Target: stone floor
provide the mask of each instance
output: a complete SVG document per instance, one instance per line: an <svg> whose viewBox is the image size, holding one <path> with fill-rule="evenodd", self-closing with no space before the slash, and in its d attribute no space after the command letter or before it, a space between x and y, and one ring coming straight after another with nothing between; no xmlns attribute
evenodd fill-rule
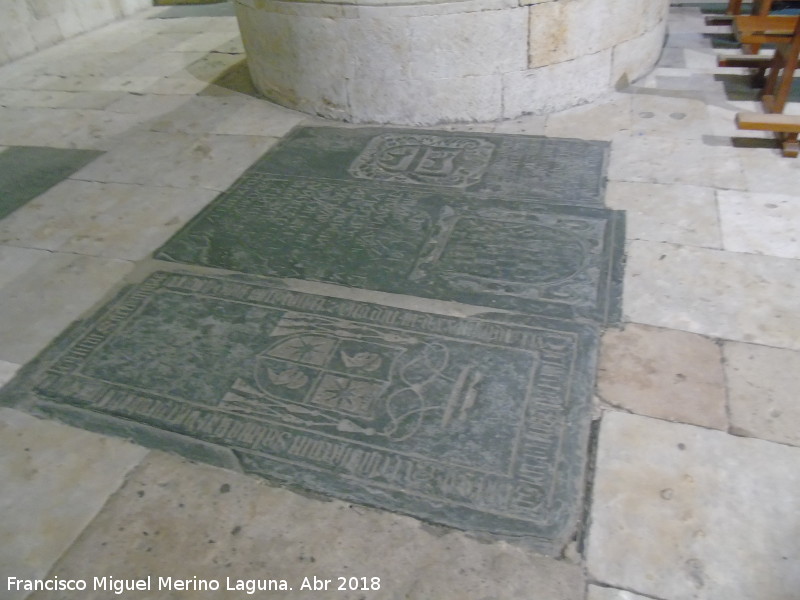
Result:
<svg viewBox="0 0 800 600"><path fill-rule="evenodd" d="M555 560L506 542L490 542L388 513L275 488L253 478L0 408L0 598L110 598L113 589L91 591L94 577L139 578L159 571L177 579L221 581L221 591L183 592L178 588L126 593L129 598L242 598L248 591L225 591L226 581L283 580L296 591L271 592L284 597L588 600L797 599L800 586L800 409L797 380L800 359L800 160L782 158L770 136L735 131L734 112L757 108L742 71L716 68L713 45L699 8L688 4L671 8L668 43L658 67L647 77L597 103L552 115L451 128L611 141L607 205L627 211L627 258L622 327L608 329L603 339L596 392L596 444L584 535ZM0 68L0 147L22 145L103 150L105 155L0 221L0 379L7 381L66 327L127 281L153 269L149 255L294 126L322 121L263 102L248 94L240 76L243 53L232 17L149 19L165 9L154 9ZM7 578L41 578L88 579L87 593L32 593L8 590ZM370 291L367 299L403 307L404 298ZM367 590L336 591L341 578ZM462 314L465 308L442 304L441 311ZM332 580L326 593L318 580ZM305 577L312 590L300 591Z"/></svg>

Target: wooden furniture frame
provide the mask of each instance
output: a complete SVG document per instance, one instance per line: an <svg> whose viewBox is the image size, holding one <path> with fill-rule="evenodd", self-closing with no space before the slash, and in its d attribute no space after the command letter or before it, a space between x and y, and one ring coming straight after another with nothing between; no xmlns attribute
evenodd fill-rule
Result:
<svg viewBox="0 0 800 600"><path fill-rule="evenodd" d="M740 129L773 131L779 138L784 156L796 157L800 148L798 141L800 130L800 116L782 115L791 91L794 74L800 60L800 17L789 17L794 20L791 32L787 36L786 27L790 22L776 21L788 17L736 17L736 19L749 19L748 28L752 39L763 40L776 46L773 57L746 57L753 59L761 59L761 64L757 67L766 71L766 76L761 99L766 114L750 113L738 113L736 121ZM755 60L748 65L738 64L732 66L756 66ZM719 62L731 66L731 60L722 60Z"/></svg>

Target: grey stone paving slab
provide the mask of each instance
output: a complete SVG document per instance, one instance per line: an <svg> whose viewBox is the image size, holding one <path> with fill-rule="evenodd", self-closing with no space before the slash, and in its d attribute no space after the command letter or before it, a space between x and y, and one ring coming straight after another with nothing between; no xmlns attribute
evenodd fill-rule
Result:
<svg viewBox="0 0 800 600"><path fill-rule="evenodd" d="M587 162L598 167L589 175L573 172L579 141L469 133L387 132L383 129L299 128L283 143L260 159L229 189L156 253L157 258L257 274L319 281L559 317L615 321L619 316L624 221L622 213L595 207L569 205L590 197L599 204L604 144L580 141L582 150L598 149L598 153L588 152ZM503 143L531 161L537 152L549 158L538 162L512 162ZM519 196L523 190L532 190L526 199ZM565 204L550 204L557 195Z"/></svg>
<svg viewBox="0 0 800 600"><path fill-rule="evenodd" d="M132 437L142 443L342 498L401 512L449 526L521 539L543 552L557 553L574 531L580 513L597 336L594 326L518 315L490 320L442 316L290 291L239 276L226 278L159 272L123 292L94 317L71 328L3 390L0 402L56 417L91 429Z"/></svg>
<svg viewBox="0 0 800 600"><path fill-rule="evenodd" d="M344 181L383 182L398 186L426 187L439 190L453 189L495 198L518 198L558 204L603 207L604 173L608 146L606 142L491 133L374 128L298 127L252 167L252 171L285 176L319 178Z"/></svg>
<svg viewBox="0 0 800 600"><path fill-rule="evenodd" d="M255 599L308 600L331 598L338 600L584 600L584 579L581 566L548 558L506 542L484 543L461 532L430 527L411 518L337 501L321 501L270 486L252 477L187 461L154 451L129 477L121 490L113 496L83 534L48 574L64 580L90 577L88 589L73 596L58 595L59 600L108 600L116 597L109 588L92 590L91 577L97 574L123 579L151 577L151 591L121 593L123 600L232 600ZM220 584L218 590L181 591L159 586L158 577L206 579ZM276 582L271 591L227 590L241 581L268 587L269 579ZM303 588L304 579L312 580L330 580L327 591ZM54 600L53 593L35 591L29 600ZM286 590L280 591L280 580L284 580Z"/></svg>
<svg viewBox="0 0 800 600"><path fill-rule="evenodd" d="M78 170L99 156L103 152L92 150L63 149L29 146L13 146L0 153L0 220L27 202Z"/></svg>
<svg viewBox="0 0 800 600"><path fill-rule="evenodd" d="M587 568L594 581L654 598L669 600L796 600L800 586L800 542L797 535L800 448L729 435L718 431L607 410L603 416L599 436L587 552Z"/></svg>
<svg viewBox="0 0 800 600"><path fill-rule="evenodd" d="M6 408L0 408L0 475L3 483L0 487L0 576L0 596L5 600L20 600L30 593L10 587L7 578L32 579L45 577L57 560L71 545L102 508L110 496L122 485L126 473L145 457L147 450L121 440L109 438L40 419Z"/></svg>

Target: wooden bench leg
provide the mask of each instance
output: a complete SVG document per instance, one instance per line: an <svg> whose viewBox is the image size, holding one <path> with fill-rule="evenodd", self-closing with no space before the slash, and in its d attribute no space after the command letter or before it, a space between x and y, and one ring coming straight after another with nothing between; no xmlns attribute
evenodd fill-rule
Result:
<svg viewBox="0 0 800 600"><path fill-rule="evenodd" d="M798 141L798 133L786 133L784 134L779 134L779 139L781 143L783 157L796 158L800 152L800 144Z"/></svg>

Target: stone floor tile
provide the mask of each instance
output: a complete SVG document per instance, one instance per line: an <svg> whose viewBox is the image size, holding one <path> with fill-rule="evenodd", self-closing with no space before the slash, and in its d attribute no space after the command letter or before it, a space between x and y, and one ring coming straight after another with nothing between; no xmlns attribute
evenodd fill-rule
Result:
<svg viewBox="0 0 800 600"><path fill-rule="evenodd" d="M38 261L47 256L48 253L40 251L0 245L0 287L4 286L18 277L23 275L32 268Z"/></svg>
<svg viewBox="0 0 800 600"><path fill-rule="evenodd" d="M184 94L173 95L155 94L141 94L123 93L118 101L111 104L106 108L107 112L134 114L146 128L149 121L178 110L193 98Z"/></svg>
<svg viewBox="0 0 800 600"><path fill-rule="evenodd" d="M54 109L44 108L0 108L0 144L6 145L35 146L44 146L58 148L68 148L72 146L66 139L81 126L73 120L56 114Z"/></svg>
<svg viewBox="0 0 800 600"><path fill-rule="evenodd" d="M174 52L206 52L216 50L220 47L230 44L232 40L240 39L239 32L213 31L197 34L172 48Z"/></svg>
<svg viewBox="0 0 800 600"><path fill-rule="evenodd" d="M68 92L52 90L0 90L0 106L20 108L29 107L48 108L99 109L104 109L124 96L121 92Z"/></svg>
<svg viewBox="0 0 800 600"><path fill-rule="evenodd" d="M179 132L193 134L212 133L217 134L282 137L296 125L305 119L305 115L258 99L232 95L230 96L198 96L184 102L173 111L163 114L149 122L147 126L150 130L171 133Z"/></svg>
<svg viewBox="0 0 800 600"><path fill-rule="evenodd" d="M720 429L727 429L725 384L720 347L712 340L695 334L628 323L624 330L608 330L603 337L598 373L597 390L601 399L612 405L638 414Z"/></svg>
<svg viewBox="0 0 800 600"><path fill-rule="evenodd" d="M793 445L800 445L800 407L797 382L800 371L800 352L726 341L723 347L725 360L725 368L728 385L728 398L732 431L736 433Z"/></svg>
<svg viewBox="0 0 800 600"><path fill-rule="evenodd" d="M0 222L0 244L130 260L144 259L217 195L215 190L177 188L67 180L54 187Z"/></svg>
<svg viewBox="0 0 800 600"><path fill-rule="evenodd" d="M544 135L546 121L548 117L543 115L525 115L517 118L497 122L494 128L494 132L499 133L507 133L529 135Z"/></svg>
<svg viewBox="0 0 800 600"><path fill-rule="evenodd" d="M800 587L800 541L797 530L800 449L758 440L736 437L720 432L610 411L604 414L600 431L587 554L589 577L605 584L668 600L750 600L757 598L776 600L794 600Z"/></svg>
<svg viewBox="0 0 800 600"><path fill-rule="evenodd" d="M53 108L0 108L0 143L6 145L41 146L64 148L102 149L108 139L127 131L136 124L136 119L129 115L115 114L100 110Z"/></svg>
<svg viewBox="0 0 800 600"><path fill-rule="evenodd" d="M123 142L74 175L74 179L103 182L134 183L179 187L202 187L223 191L249 166L275 142L275 138L255 136L203 135L198 136L179 133L166 133L141 131L126 136Z"/></svg>
<svg viewBox="0 0 800 600"><path fill-rule="evenodd" d="M120 487L127 472L143 459L147 450L124 441L86 432L52 422L41 420L8 408L0 408L0 478L3 482L0 491L0 574L2 578L2 598L10 600L24 597L29 593L8 591L7 577L28 578L42 578L102 508L111 494Z"/></svg>
<svg viewBox="0 0 800 600"><path fill-rule="evenodd" d="M707 108L710 121L708 130L716 136L730 138L730 143L737 146L758 144L765 146L771 143L775 136L771 132L759 131L739 130L735 123L736 113L741 112L761 112L760 103L753 101L739 101L735 102L727 102L720 106L710 104Z"/></svg>
<svg viewBox="0 0 800 600"><path fill-rule="evenodd" d="M589 585L587 592L587 600L650 600L643 596L627 591L614 588L595 586L597 585Z"/></svg>
<svg viewBox="0 0 800 600"><path fill-rule="evenodd" d="M699 139L703 134L707 133L708 119L706 104L698 99L680 98L663 96L658 93L651 94L638 94L631 96L632 104L631 108L632 122L630 129L636 132L644 132L648 134L663 136Z"/></svg>
<svg viewBox="0 0 800 600"><path fill-rule="evenodd" d="M32 358L63 329L80 316L108 293L132 268L132 263L124 261L0 246L0 265L5 263L4 256L14 256L29 266L17 276L6 281L0 290L0 360L23 364Z"/></svg>
<svg viewBox="0 0 800 600"><path fill-rule="evenodd" d="M624 287L624 313L628 321L688 331L726 339L800 350L800 261L749 254L725 252L709 249L632 240L629 245Z"/></svg>
<svg viewBox="0 0 800 600"><path fill-rule="evenodd" d="M745 189L746 181L740 151L735 148L705 144L701 141L648 135L643 132L634 133L622 132L614 137L608 176L610 180L632 181L656 183L676 183L703 186L710 186L726 189Z"/></svg>
<svg viewBox="0 0 800 600"><path fill-rule="evenodd" d="M206 56L205 52L181 52L171 51L154 55L150 54L148 57L133 68L125 72L123 76L140 77L156 76L160 78L170 76L183 70Z"/></svg>
<svg viewBox="0 0 800 600"><path fill-rule="evenodd" d="M746 188L739 188L754 192L796 195L800 178L800 160L791 159L783 157L777 147L773 148L744 148L738 149L741 164L747 165L744 174L746 181Z"/></svg>
<svg viewBox="0 0 800 600"><path fill-rule="evenodd" d="M779 194L751 193L726 190L720 190L717 195L719 207L723 246L726 251L744 252L796 259L800 259L800 199L796 196Z"/></svg>
<svg viewBox="0 0 800 600"><path fill-rule="evenodd" d="M605 200L607 207L626 211L626 238L716 248L721 248L721 238L714 192L713 188L673 184L669 185L632 182L612 181L608 183Z"/></svg>
<svg viewBox="0 0 800 600"><path fill-rule="evenodd" d="M18 364L12 363L0 360L0 387L4 386L14 375L21 366Z"/></svg>
<svg viewBox="0 0 800 600"><path fill-rule="evenodd" d="M216 124L212 132L216 134L274 136L281 137L287 133L295 126L306 120L306 115L301 113L256 99L248 98L241 107L226 116ZM494 124L490 124L491 130L495 129Z"/></svg>
<svg viewBox="0 0 800 600"><path fill-rule="evenodd" d="M168 455L153 451L52 571L60 577L86 577L92 572L130 578L160 575L189 578L194 576L221 581L219 592L203 591L202 598L242 598L246 595L226 591L226 579L284 579L293 590L280 593L285 598L312 598L317 594L300 590L304 577L333 580L327 594L339 598L434 598L438 600L535 597L582 600L585 583L579 566L543 558L507 543L482 543L459 532L431 528L413 519L338 501L323 501L300 496L229 471L189 463ZM340 577L366 577L368 585L378 576L380 591L332 592ZM107 592L85 592L83 599L107 598ZM30 600L43 600L46 596L34 594Z"/></svg>
<svg viewBox="0 0 800 600"><path fill-rule="evenodd" d="M631 111L631 95L615 94L605 101L601 101L563 111L548 116L545 129L545 134L551 137L570 137L593 140L611 140L617 131L630 129L632 124Z"/></svg>

